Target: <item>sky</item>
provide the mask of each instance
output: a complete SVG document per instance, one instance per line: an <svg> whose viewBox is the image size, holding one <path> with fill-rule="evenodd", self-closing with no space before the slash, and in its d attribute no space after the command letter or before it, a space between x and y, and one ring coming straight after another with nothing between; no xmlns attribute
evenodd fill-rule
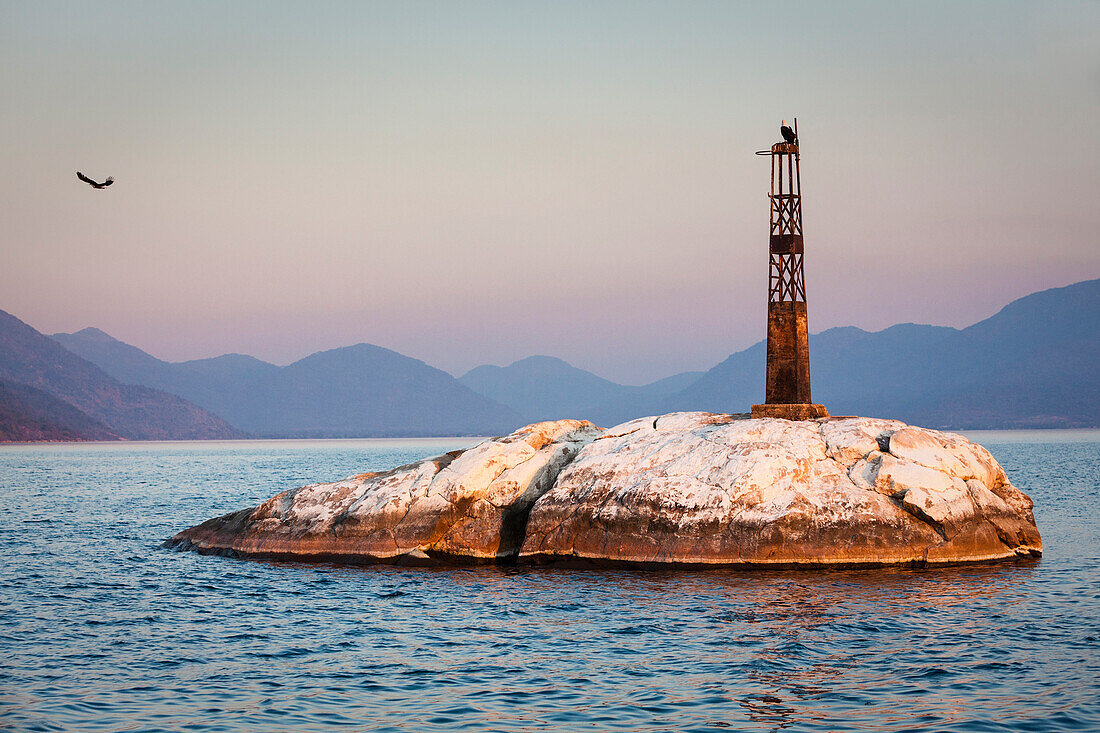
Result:
<svg viewBox="0 0 1100 733"><path fill-rule="evenodd" d="M47 334L94 326L172 362L237 351L283 365L319 350L366 342L390 348L458 375L481 363L505 364L533 354L550 354L619 382L639 384L682 371L706 369L763 338L767 296L768 160L752 154L777 141L779 120L799 117L810 331L852 325L874 331L902 321L966 327L1031 292L1100 276L1100 2L873 3L599 2L0 2L0 307ZM75 170L117 182L101 192L76 181Z"/></svg>

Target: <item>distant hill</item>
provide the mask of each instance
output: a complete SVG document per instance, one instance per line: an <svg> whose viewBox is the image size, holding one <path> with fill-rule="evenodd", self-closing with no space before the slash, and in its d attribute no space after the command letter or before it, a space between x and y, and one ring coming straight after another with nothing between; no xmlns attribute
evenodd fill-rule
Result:
<svg viewBox="0 0 1100 733"><path fill-rule="evenodd" d="M120 436L71 405L41 390L14 382L0 381L0 442L65 441L96 440L118 440Z"/></svg>
<svg viewBox="0 0 1100 733"><path fill-rule="evenodd" d="M642 387L620 385L550 356L533 356L506 366L479 366L456 380L443 372L389 350L365 344L315 354L284 368L238 354L181 363L167 363L93 329L53 337L121 381L153 387L184 397L256 435L282 437L342 437L504 433L525 421L581 416L607 426L642 416L684 410L743 412L763 400L765 349L763 341L731 356L708 371L679 374ZM1023 427L1079 427L1100 425L1100 279L1028 295L1012 303L993 316L965 329L903 323L874 333L852 327L834 328L810 337L813 395L833 413L893 417L924 426L960 429Z"/></svg>
<svg viewBox="0 0 1100 733"><path fill-rule="evenodd" d="M956 427L1071 427L1100 426L1100 279L1044 291L1014 301L992 317L964 329L943 344L936 354L924 354L921 363L930 391L927 399L910 399L898 405L913 421Z"/></svg>
<svg viewBox="0 0 1100 733"><path fill-rule="evenodd" d="M483 365L476 367L458 379L472 390L510 407L531 422L550 419L577 413L595 403L620 394L624 387L554 357L535 355L505 366Z"/></svg>
<svg viewBox="0 0 1100 733"><path fill-rule="evenodd" d="M914 358L958 331L952 328L901 324L873 334L854 327L835 328L810 336L811 384L815 401L827 400L830 411L839 414L877 414L878 405L896 400L895 393L902 381L912 384L914 389L927 389L921 369L915 367ZM667 405L670 410L711 410L745 412L754 404L763 402L766 360L765 342L761 341L748 349L734 354L707 372L687 388L650 407L659 409Z"/></svg>
<svg viewBox="0 0 1100 733"><path fill-rule="evenodd" d="M618 384L550 356L531 356L504 367L489 365L476 367L460 378L461 382L473 390L507 406L520 413L529 422L559 418L563 416L591 414L595 410L607 415L617 410L628 415L636 404L650 404L655 400L674 393L701 376L703 372L691 372L672 376L644 386L630 386Z"/></svg>
<svg viewBox="0 0 1100 733"><path fill-rule="evenodd" d="M236 354L179 363L165 362L94 329L86 329L72 334L54 334L57 341L121 381L150 386L182 396L255 435L263 437L311 437L318 438L435 435L505 434L524 422L518 413L468 389L448 374L422 362L381 347L363 344L317 353L283 368L250 357Z"/></svg>
<svg viewBox="0 0 1100 733"><path fill-rule="evenodd" d="M707 373L700 371L676 374L643 386L627 386L622 394L591 405L580 414L590 415L590 419L601 425L608 426L627 421L637 417L655 413L651 409L654 405L662 403L665 399L686 389L703 377Z"/></svg>
<svg viewBox="0 0 1100 733"><path fill-rule="evenodd" d="M810 337L813 400L824 403L831 413L891 417L921 425L954 429L1100 426L1100 279L1036 293L1014 301L993 316L964 329L904 324L873 333L850 327L831 329ZM750 404L763 402L765 346L764 341L732 355L687 388L664 399L652 402L638 414L679 410L748 411Z"/></svg>
<svg viewBox="0 0 1100 733"><path fill-rule="evenodd" d="M463 376L460 381L478 391L523 413L528 420L549 419L566 415L584 417L602 425L612 425L642 416L685 410L745 412L764 399L765 345L763 340L748 349L734 354L708 371L679 374L640 388L616 384L551 357L537 356L518 361L506 367L480 366ZM936 370L925 368L923 357L938 343L960 332L952 328L903 324L873 334L854 327L836 328L811 336L811 356L815 399L827 399L830 410L853 414L876 414L897 404L904 384L912 385L912 390L927 394L940 378Z"/></svg>
<svg viewBox="0 0 1100 733"><path fill-rule="evenodd" d="M279 367L245 355L229 354L213 358L171 363L160 360L95 328L86 328L74 334L56 333L51 337L69 350L93 363L122 383L146 386L180 396L204 408L252 434L265 436L262 413L272 407L257 404L256 389L268 378L279 371Z"/></svg>
<svg viewBox="0 0 1100 733"><path fill-rule="evenodd" d="M92 363L78 356L8 313L0 311L0 379L40 390L70 405L119 436L129 439L196 439L241 437L241 433L221 419L175 395L146 387L121 384Z"/></svg>
<svg viewBox="0 0 1100 733"><path fill-rule="evenodd" d="M826 404L831 413L893 417L917 424L955 429L1100 426L1100 279L1032 294L1011 303L995 315L965 329L903 323L874 333L851 327L833 328L810 337L813 399ZM533 357L505 367L479 367L461 379L470 386L520 410L525 403L536 407L541 416L576 415L607 426L642 416L685 410L744 412L764 400L765 342L732 355L705 373L690 373L669 378L670 383L631 388L617 385L548 357Z"/></svg>

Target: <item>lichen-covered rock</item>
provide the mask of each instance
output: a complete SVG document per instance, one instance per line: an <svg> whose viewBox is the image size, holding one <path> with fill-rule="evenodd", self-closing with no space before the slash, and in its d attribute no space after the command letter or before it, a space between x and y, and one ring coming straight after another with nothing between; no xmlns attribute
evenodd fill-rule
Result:
<svg viewBox="0 0 1100 733"><path fill-rule="evenodd" d="M601 432L588 421L563 420L529 425L508 436L486 441L472 448L379 473L367 473L337 482L310 485L282 493L256 507L213 519L176 535L167 544L208 552L297 559L380 561L441 555L472 559L492 559L516 554L530 507L583 445Z"/></svg>
<svg viewBox="0 0 1100 733"><path fill-rule="evenodd" d="M1041 543L1026 495L1014 488L989 452L958 435L911 427L897 421L862 418L831 418L796 422L768 418L748 420L706 413L680 413L630 422L612 429L587 445L533 507L520 557L532 560L578 558L600 561L726 565L823 565L928 564L989 560L1041 553Z"/></svg>
<svg viewBox="0 0 1100 733"><path fill-rule="evenodd" d="M485 561L517 558L527 562L571 561L750 566L816 566L956 563L1038 555L1042 549L1029 498L1010 484L1003 470L986 450L958 435L912 427L898 421L840 417L795 421L694 412L638 419L604 431L578 419L539 423L468 449L391 470L283 492L257 507L208 521L177 535L168 543L207 552L302 559L367 562L418 559Z"/></svg>

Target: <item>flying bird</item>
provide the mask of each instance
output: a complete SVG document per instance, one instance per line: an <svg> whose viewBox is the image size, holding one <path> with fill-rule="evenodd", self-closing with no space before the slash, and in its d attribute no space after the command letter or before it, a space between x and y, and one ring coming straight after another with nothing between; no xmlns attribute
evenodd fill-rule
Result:
<svg viewBox="0 0 1100 733"><path fill-rule="evenodd" d="M793 144L793 143L797 143L797 138L795 132L786 123L783 119L781 126L781 133L785 142Z"/></svg>
<svg viewBox="0 0 1100 733"><path fill-rule="evenodd" d="M78 171L77 174L78 179L89 184L94 188L99 189L103 189L110 185L114 182L113 177L108 177L103 183L99 183L89 178L82 173Z"/></svg>

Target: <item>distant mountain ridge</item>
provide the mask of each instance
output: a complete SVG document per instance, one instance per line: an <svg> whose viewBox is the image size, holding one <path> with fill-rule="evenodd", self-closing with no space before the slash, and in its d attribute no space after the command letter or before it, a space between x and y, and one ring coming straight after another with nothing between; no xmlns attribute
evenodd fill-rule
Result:
<svg viewBox="0 0 1100 733"><path fill-rule="evenodd" d="M507 432L524 422L565 417L584 417L606 426L641 416L685 410L744 412L763 399L765 352L763 341L732 355L706 372L687 372L639 388L615 383L550 356L532 356L503 367L483 364L457 379L420 361L368 343L314 354L284 368L238 354L180 363L167 363L91 328L73 334L57 334L53 338L118 379L180 395L256 435L286 437L403 436ZM833 413L893 417L915 424L952 429L1100 426L1100 280L1091 280L1022 297L989 318L963 329L903 323L874 333L853 327L835 328L810 336L813 395Z"/></svg>
<svg viewBox="0 0 1100 733"><path fill-rule="evenodd" d="M825 404L831 413L898 418L909 423L948 429L1100 427L1100 279L1025 295L994 315L964 329L901 323L874 334L852 327L830 329L810 337L811 377L814 400ZM650 406L654 412L701 409L737 412L763 400L765 344L761 341L743 352L736 352L682 392Z"/></svg>
<svg viewBox="0 0 1100 733"><path fill-rule="evenodd" d="M91 418L73 406L42 390L14 382L0 381L0 442L69 441L100 440L118 440L120 436L98 421Z"/></svg>
<svg viewBox="0 0 1100 733"><path fill-rule="evenodd" d="M1014 301L993 316L964 329L903 323L874 333L853 327L835 328L810 336L811 376L814 399L825 404L831 413L891 417L915 424L954 429L1100 426L1100 279L1034 293ZM560 382L570 366L562 362L544 392L572 410L558 415L584 417L607 426L642 416L689 410L741 413L764 401L765 341L760 341L692 379L692 373L676 376L687 383L667 392L643 388L627 397L615 391L631 389L608 382L606 400L591 399L595 382L588 378L574 396L588 395L588 405L562 396L569 389ZM542 375L522 360L507 367L479 367L468 373L479 378L466 382L514 407L529 395L538 396Z"/></svg>
<svg viewBox="0 0 1100 733"><path fill-rule="evenodd" d="M516 412L469 389L443 371L383 347L361 344L315 353L283 368L248 356L231 354L214 358L175 363L162 361L97 329L85 329L72 334L54 334L58 343L96 364L121 381L149 386L182 396L256 436L284 438L393 437L429 435L507 434L523 421Z"/></svg>
<svg viewBox="0 0 1100 733"><path fill-rule="evenodd" d="M32 388L38 393L15 388L5 393L6 404L15 412L43 410L39 418L58 417L62 422L54 426L81 432L80 424L87 428L88 436L108 437L97 432L105 428L114 438L151 440L228 438L243 437L242 433L224 421L176 395L143 386L122 384L89 361L78 356L8 313L0 311L0 379L12 384ZM76 409L91 422L86 422L72 414L66 416L39 393L43 393Z"/></svg>
<svg viewBox="0 0 1100 733"><path fill-rule="evenodd" d="M643 403L671 394L700 376L703 372L691 372L672 376L644 386L628 386L615 383L553 357L538 355L517 361L505 367L485 365L474 368L458 379L473 390L512 408L530 422L557 419L563 416L588 414L595 406Z"/></svg>

